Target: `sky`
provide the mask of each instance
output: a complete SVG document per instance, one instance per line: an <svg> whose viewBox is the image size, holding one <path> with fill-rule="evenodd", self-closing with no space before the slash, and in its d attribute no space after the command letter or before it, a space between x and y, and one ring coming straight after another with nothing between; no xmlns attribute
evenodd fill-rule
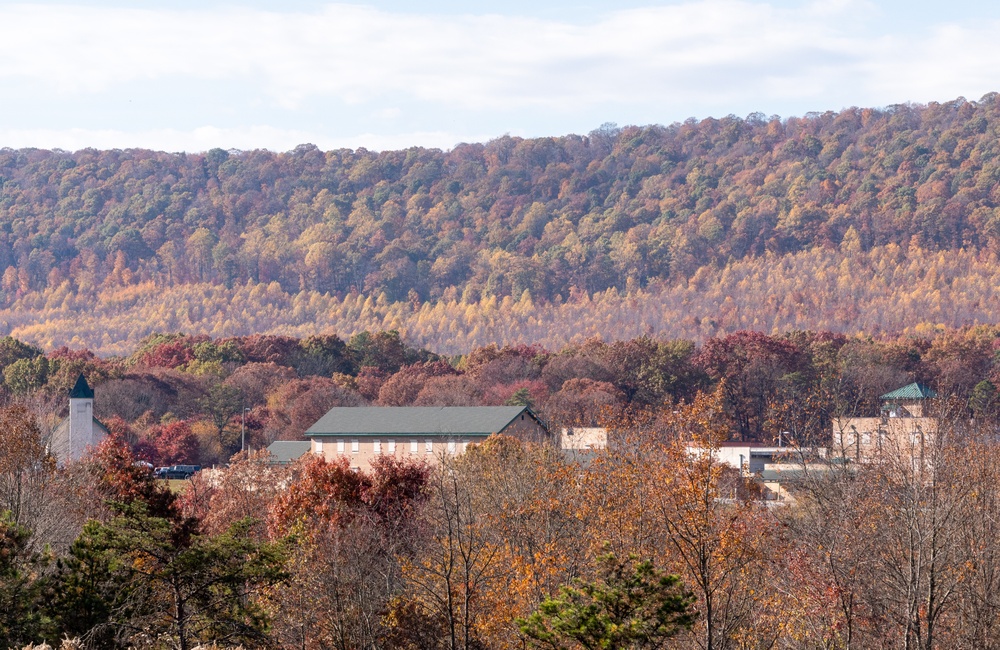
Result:
<svg viewBox="0 0 1000 650"><path fill-rule="evenodd" d="M514 0L482 2L377 0L334 4L312 0L176 1L128 0L0 2L0 147L81 148L138 148L195 152L213 148L285 151L307 142L326 150L344 147L380 150L420 146L448 149L461 142L482 142L505 134L528 137L586 134L603 124L669 124L687 119L758 113L788 117L849 107L950 101L960 96L974 101L1000 87L1000 3L974 0L929 1L915 0L577 0Z"/></svg>

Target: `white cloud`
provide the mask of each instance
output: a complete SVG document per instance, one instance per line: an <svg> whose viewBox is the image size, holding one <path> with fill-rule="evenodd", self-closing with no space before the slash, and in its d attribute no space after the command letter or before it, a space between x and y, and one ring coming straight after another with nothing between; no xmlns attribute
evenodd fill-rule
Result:
<svg viewBox="0 0 1000 650"><path fill-rule="evenodd" d="M889 93L915 101L946 101L961 95L974 100L988 92L1000 90L1000 75L996 63L1000 58L1000 23L988 22L976 28L961 27L957 25L940 25L934 28L929 36L921 42L906 41L902 39L886 37L883 41L879 57L873 57L867 66L869 84Z"/></svg>
<svg viewBox="0 0 1000 650"><path fill-rule="evenodd" d="M368 144L398 142L404 135L343 135L406 123L407 135L445 147L454 145L456 110L466 115L516 116L519 125L544 117L592 115L598 108L610 119L621 113L658 116L649 121L669 121L690 115L808 104L816 109L952 98L960 94L973 98L1000 87L995 61L1000 57L1000 24L940 25L925 34L871 33L870 17L876 13L870 0L817 0L789 10L753 0L693 0L687 3L612 12L588 23L498 15L426 15L389 12L358 5L334 4L315 12L284 13L236 7L193 10L137 9L75 5L0 5L0 96L17 92L28 114L33 101L55 117L50 131L32 130L7 113L7 147L33 136L70 148L90 137L106 142L184 142L185 146L284 147L291 141L340 142L368 136ZM145 124L74 131L74 102L97 102L137 83L151 93ZM223 105L234 87L240 88L245 106L233 106L231 121L215 130L182 128L171 117L182 106L188 124L219 123L218 116L198 116L198 105ZM373 120L357 127L334 118L324 128L316 116L342 109ZM519 129L509 123L471 121L465 130L501 132ZM261 120L261 104L273 113ZM297 119L311 115L307 129ZM239 121L272 126L236 126Z"/></svg>
<svg viewBox="0 0 1000 650"><path fill-rule="evenodd" d="M827 57L857 56L860 43L840 37L829 25L831 16L848 13L849 4L839 3L822 11L779 11L765 4L727 0L708 0L681 5L620 11L588 26L507 16L426 16L391 13L354 5L332 5L318 14L280 13L236 8L180 11L16 4L0 11L0 77L28 77L62 93L101 92L117 84L152 79L242 80L259 85L276 101L291 109L312 96L333 96L347 102L363 102L388 94L403 94L425 101L453 103L468 107L558 105L568 101L599 102L699 93L712 86L711 72L719 67L741 69L754 64L762 73L772 64L788 65L804 51ZM792 74L804 74L809 68L808 61L792 67ZM702 81L691 80L698 70L707 73Z"/></svg>
<svg viewBox="0 0 1000 650"><path fill-rule="evenodd" d="M72 151L90 147L105 149L122 149L139 147L171 152L198 152L218 147L223 149L287 151L301 144L314 144L324 150L365 148L376 151L401 149L416 145L447 150L462 142L482 142L492 137L484 134L457 134L445 132L410 132L393 134L369 133L338 137L325 134L283 129L262 125L245 128L225 128L206 126L186 131L170 129L131 131L105 129L0 129L0 141L4 146L14 148L31 147L68 150Z"/></svg>

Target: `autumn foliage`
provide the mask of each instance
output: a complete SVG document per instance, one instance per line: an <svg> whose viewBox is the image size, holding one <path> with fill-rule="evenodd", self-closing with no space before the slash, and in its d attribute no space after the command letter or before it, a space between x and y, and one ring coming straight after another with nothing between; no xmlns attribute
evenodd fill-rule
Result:
<svg viewBox="0 0 1000 650"><path fill-rule="evenodd" d="M220 338L265 333L274 339L243 353L257 361L274 361L288 354L281 337L398 329L412 340L452 354L490 344L540 343L552 349L597 333L630 339L652 331L668 338L705 339L751 328L771 333L800 329L858 333L995 322L999 199L994 165L1000 109L996 93L978 100L848 109L783 120L758 114L662 125L602 128L584 136L526 139L507 136L450 150L322 151L307 144L285 153L215 150L190 156L138 150L98 151L3 150L0 160L0 318L8 332L51 348L72 343L101 352L123 354L151 332L182 331ZM147 352L156 363L189 364L187 353L167 341Z"/></svg>
<svg viewBox="0 0 1000 650"><path fill-rule="evenodd" d="M310 454L289 466L273 465L266 452L238 453L227 467L202 471L178 497L133 455L125 441L111 437L83 462L59 468L30 443L37 426L28 408L13 407L0 412L3 425L26 435L28 444L0 468L6 502L22 504L20 525L8 518L1 533L7 638L24 643L71 635L98 640L103 647L127 647L149 634L183 643L239 638L244 647L483 649L531 646L577 648L605 641L616 647L736 648L887 647L980 649L993 647L1000 611L993 602L1000 515L994 420L968 416L967 405L949 398L939 404L940 435L926 445L922 462L888 456L877 463L815 462L787 481L784 501L767 501L754 475L722 463L712 451L737 434L731 401L743 393L727 384L742 377L737 372L684 400L606 415L610 446L583 455L496 435L458 455L442 455L435 466L383 457L366 473ZM766 369L788 342L830 362L831 337L791 338L775 346L745 335L713 349L752 358L759 349ZM956 334L924 355L938 367L949 367L947 349L988 351L993 347ZM887 345L863 349L872 363L919 363L900 348ZM508 354L489 349L471 364L483 368ZM867 375L843 374L838 381L872 381Z"/></svg>
<svg viewBox="0 0 1000 650"><path fill-rule="evenodd" d="M65 415L65 394L82 371L97 391L95 416L141 458L158 466L182 463L209 465L225 463L237 450L260 450L276 440L295 440L333 406L425 406L528 405L555 432L564 427L591 427L667 405L692 402L697 394L720 391L729 433L733 440L775 441L779 436L806 445L828 443L830 421L835 417L871 416L879 410L878 396L917 380L960 404L969 417L1000 414L999 329L990 325L954 329L936 328L921 335L848 336L831 332L792 331L775 336L748 329L701 342L646 337L609 341L596 337L552 350L536 345L487 346L449 357L412 345L397 332L363 333L343 340L333 335L305 338L257 336L216 339L178 334L153 334L127 357L99 357L86 350L44 350L10 337L0 338L0 394L37 403L43 432L51 431ZM177 353L163 357L147 354L166 345ZM176 358L191 359L175 367Z"/></svg>

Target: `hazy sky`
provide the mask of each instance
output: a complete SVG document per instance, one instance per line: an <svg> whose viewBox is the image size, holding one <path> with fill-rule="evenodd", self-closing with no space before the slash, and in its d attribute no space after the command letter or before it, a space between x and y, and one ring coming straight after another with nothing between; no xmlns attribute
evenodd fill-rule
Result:
<svg viewBox="0 0 1000 650"><path fill-rule="evenodd" d="M448 148L461 141L482 141L504 134L534 136L589 132L603 123L646 124L756 112L785 116L849 107L950 100L962 95L972 101L1000 87L1000 3L981 1L828 0L550 1L460 2L456 0L389 0L332 4L308 0L220 2L209 0L8 3L0 0L0 147L144 147L172 151L222 148L286 150L309 141L324 149L343 147L381 149L420 145Z"/></svg>

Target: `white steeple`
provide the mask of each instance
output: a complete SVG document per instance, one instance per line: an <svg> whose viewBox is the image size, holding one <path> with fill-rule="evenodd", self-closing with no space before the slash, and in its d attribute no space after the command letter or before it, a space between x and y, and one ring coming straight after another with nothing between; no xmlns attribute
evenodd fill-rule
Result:
<svg viewBox="0 0 1000 650"><path fill-rule="evenodd" d="M70 411L68 419L68 442L67 446L68 460L76 461L83 457L88 447L94 446L99 442L93 415L94 393L81 372L70 395Z"/></svg>

